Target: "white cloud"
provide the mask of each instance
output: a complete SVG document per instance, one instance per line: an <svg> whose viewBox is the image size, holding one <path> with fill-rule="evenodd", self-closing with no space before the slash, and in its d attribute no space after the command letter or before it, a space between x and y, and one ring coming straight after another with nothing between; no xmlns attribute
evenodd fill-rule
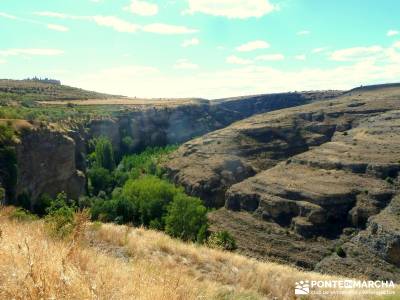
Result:
<svg viewBox="0 0 400 300"><path fill-rule="evenodd" d="M186 47L195 46L200 44L200 40L196 38L191 38L193 39L184 40L182 44L181 45L182 47Z"/></svg>
<svg viewBox="0 0 400 300"><path fill-rule="evenodd" d="M145 25L140 25L126 21L120 18L113 16L103 16L99 15L95 16L78 16L70 15L62 13L54 12L36 12L35 15L46 17L50 17L63 19L67 19L87 21L93 21L98 25L112 28L119 32L125 32L132 33L138 31L138 30L160 34L188 34L198 32L198 30L182 26L173 25L160 23L156 23Z"/></svg>
<svg viewBox="0 0 400 300"><path fill-rule="evenodd" d="M199 67L198 65L193 63L186 59L179 59L174 66L175 69L197 69Z"/></svg>
<svg viewBox="0 0 400 300"><path fill-rule="evenodd" d="M252 60L245 59L238 57L234 55L233 55L226 57L226 62L230 64L245 65L251 64L252 62Z"/></svg>
<svg viewBox="0 0 400 300"><path fill-rule="evenodd" d="M26 48L22 49L14 49L0 50L0 56L12 56L23 55L42 56L55 56L64 54L63 50L56 49L36 48Z"/></svg>
<svg viewBox="0 0 400 300"><path fill-rule="evenodd" d="M395 36L399 34L399 31L395 30L390 30L387 32L387 36L392 37L390 36Z"/></svg>
<svg viewBox="0 0 400 300"><path fill-rule="evenodd" d="M0 17L6 18L9 19L16 21L34 24L43 25L47 27L48 29L65 32L69 30L69 28L65 26L54 24L49 24L42 22L34 20L22 18L12 15L5 13L0 12Z"/></svg>
<svg viewBox="0 0 400 300"><path fill-rule="evenodd" d="M127 7L125 9L133 13L133 14L137 14L143 16L152 16L157 15L159 9L157 4L150 3L146 1L134 0L132 0L130 5Z"/></svg>
<svg viewBox="0 0 400 300"><path fill-rule="evenodd" d="M192 14L197 12L215 16L220 16L230 18L236 18L243 19L253 17L261 17L279 8L275 5L271 4L269 0L201 0L188 0L189 8L183 13L188 13Z"/></svg>
<svg viewBox="0 0 400 300"><path fill-rule="evenodd" d="M315 54L323 52L329 49L327 48L329 47L322 47L318 48L314 48L311 52Z"/></svg>
<svg viewBox="0 0 400 300"><path fill-rule="evenodd" d="M374 45L376 46L364 47L356 47L338 50L333 52L330 57L331 60L338 61L356 61L375 58L377 54L381 54L382 53L384 49L380 46Z"/></svg>
<svg viewBox="0 0 400 300"><path fill-rule="evenodd" d="M105 70L95 70L90 74L77 76L65 79L66 83L88 89L115 94L122 94L130 96L151 97L194 97L217 98L244 95L302 90L337 89L349 89L361 85L391 82L396 82L400 77L400 59L399 61L383 64L378 64L372 61L363 61L348 65L331 68L307 68L301 67L290 71L252 65L234 66L225 70L218 71L214 70L210 71L194 72L190 75L178 73L174 73L169 70L164 73L150 67L127 66Z"/></svg>
<svg viewBox="0 0 400 300"><path fill-rule="evenodd" d="M143 31L148 32L162 34L189 34L198 32L198 30L190 28L183 26L179 26L166 24L158 23L153 23L155 24L151 24L143 26L142 29Z"/></svg>
<svg viewBox="0 0 400 300"><path fill-rule="evenodd" d="M280 61L285 59L284 55L282 54L267 54L265 55L261 55L256 57L256 60L265 61Z"/></svg>
<svg viewBox="0 0 400 300"><path fill-rule="evenodd" d="M65 26L54 24L47 24L47 27L52 30L58 31L65 32L69 31L69 28Z"/></svg>
<svg viewBox="0 0 400 300"><path fill-rule="evenodd" d="M5 64L6 62L6 60L0 59L0 64Z"/></svg>
<svg viewBox="0 0 400 300"><path fill-rule="evenodd" d="M302 55L296 55L295 58L297 60L301 60L302 61L306 60L306 55L304 54L300 54Z"/></svg>
<svg viewBox="0 0 400 300"><path fill-rule="evenodd" d="M297 35L304 36L305 35L309 35L311 32L307 30L304 30L297 32Z"/></svg>
<svg viewBox="0 0 400 300"><path fill-rule="evenodd" d="M45 17L49 17L63 19L82 19L82 17L79 17L66 14L57 12L46 11L42 11L40 12L35 12L32 14L39 16Z"/></svg>
<svg viewBox="0 0 400 300"><path fill-rule="evenodd" d="M131 33L137 31L139 28L139 26L135 24L125 21L117 17L111 16L92 16L93 20L100 26L110 27L119 32L127 32Z"/></svg>
<svg viewBox="0 0 400 300"><path fill-rule="evenodd" d="M255 40L257 41L253 41L249 42L237 47L236 50L240 52L246 52L253 51L259 49L265 49L270 47L270 46L267 42L260 40Z"/></svg>
<svg viewBox="0 0 400 300"><path fill-rule="evenodd" d="M394 43L393 46L395 48L399 48L400 50L400 41L398 41Z"/></svg>
<svg viewBox="0 0 400 300"><path fill-rule="evenodd" d="M7 19L11 19L15 20L18 19L16 16L12 15L2 12L0 12L0 17L7 18Z"/></svg>

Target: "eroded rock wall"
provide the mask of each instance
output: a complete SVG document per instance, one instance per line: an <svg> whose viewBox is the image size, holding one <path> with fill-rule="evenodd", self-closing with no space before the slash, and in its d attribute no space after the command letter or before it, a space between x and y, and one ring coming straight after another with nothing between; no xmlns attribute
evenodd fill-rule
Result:
<svg viewBox="0 0 400 300"><path fill-rule="evenodd" d="M35 129L26 130L21 133L19 142L17 143L16 148L18 167L17 190L17 197L23 194L27 195L32 201L31 205L32 207L41 194L46 194L53 196L62 191L65 191L69 197L76 199L85 192L85 177L82 171L77 168L76 161L76 142L64 132L41 128L33 128Z"/></svg>

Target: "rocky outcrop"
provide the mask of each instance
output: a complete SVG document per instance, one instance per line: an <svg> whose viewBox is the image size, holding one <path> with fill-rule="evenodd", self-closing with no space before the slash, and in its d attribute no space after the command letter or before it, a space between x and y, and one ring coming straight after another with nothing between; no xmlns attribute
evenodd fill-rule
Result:
<svg viewBox="0 0 400 300"><path fill-rule="evenodd" d="M17 159L18 165L17 192L17 197L24 194L32 200L31 206L33 206L38 198L41 194L46 194L53 196L64 190L71 198L76 199L85 192L85 177L82 170L77 169L75 156L76 146L75 141L64 132L53 130L46 128L34 128L29 130L24 130L20 135L20 140L16 146Z"/></svg>
<svg viewBox="0 0 400 300"><path fill-rule="evenodd" d="M153 106L149 105L137 110L128 108L112 117L93 120L88 123L88 138L106 136L112 141L114 148L117 152L121 150L121 144L124 137L129 137L133 139L132 151L137 151L150 146L162 146L168 144L179 144L212 131L225 127L234 122L253 115L288 107L306 104L314 101L330 99L343 93L339 91L286 93L230 98L212 101L204 100L196 100L180 105L169 105Z"/></svg>
<svg viewBox="0 0 400 300"><path fill-rule="evenodd" d="M394 218L399 218L393 210L385 209L399 193L400 149L400 89L397 85L372 89L356 90L335 99L267 113L254 116L184 144L172 156L166 166L172 179L185 187L186 191L201 197L206 203L215 207L226 206L210 215L213 230L229 230L239 241L239 247L243 253L263 259L287 260L305 268L354 276L350 263L330 269L324 259L343 260L339 255L329 255L337 245L352 245L355 252L368 247L369 257L379 254L379 264L383 266L380 275L397 273L398 247L396 233L383 226L372 225L384 218L379 216L384 212ZM226 161L233 161L248 171L237 173L228 181L223 177ZM295 259L301 253L311 253L317 243L321 251L307 258ZM368 275L367 268L357 267L358 273ZM276 240L277 232L285 233L285 239ZM245 240L238 236L243 235L258 237ZM371 236L373 231L380 232L375 235L375 239ZM351 240L359 233L358 238Z"/></svg>

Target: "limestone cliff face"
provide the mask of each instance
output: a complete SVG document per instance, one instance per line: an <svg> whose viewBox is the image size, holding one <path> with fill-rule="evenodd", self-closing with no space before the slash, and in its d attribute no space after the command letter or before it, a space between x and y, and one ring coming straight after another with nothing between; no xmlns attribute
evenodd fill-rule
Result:
<svg viewBox="0 0 400 300"><path fill-rule="evenodd" d="M189 104L169 106L150 106L141 110L124 112L114 117L92 120L87 124L88 132L87 138L105 136L110 139L116 151L120 151L125 136L133 139L132 150L140 150L149 146L160 146L185 142L193 138L224 127L234 122L256 114L306 104L318 100L330 99L342 93L335 91L322 92L287 93L230 98L212 101L204 100L194 100Z"/></svg>
<svg viewBox="0 0 400 300"><path fill-rule="evenodd" d="M73 139L63 132L54 131L47 129L38 128L21 132L20 140L16 147L18 167L17 195L26 194L33 200L32 206L40 195L45 193L51 196L55 196L59 192L64 191L72 198L76 199L85 191L85 177L82 171L77 169L75 156L76 144Z"/></svg>
<svg viewBox="0 0 400 300"><path fill-rule="evenodd" d="M392 278L400 281L400 240L398 203L400 186L399 176L400 168L400 85L353 91L334 99L256 115L183 144L171 157L166 166L170 178L184 187L188 193L201 197L208 205L221 208L209 214L213 230L228 230L234 235L242 252L263 259L291 262L299 266L324 272L339 273L350 277L362 274L372 278ZM342 245L347 256L341 257L331 251Z"/></svg>

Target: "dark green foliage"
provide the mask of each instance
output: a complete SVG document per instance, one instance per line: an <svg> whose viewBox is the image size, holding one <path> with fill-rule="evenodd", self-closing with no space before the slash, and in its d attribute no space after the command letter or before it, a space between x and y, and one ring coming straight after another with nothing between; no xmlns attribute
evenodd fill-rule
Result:
<svg viewBox="0 0 400 300"><path fill-rule="evenodd" d="M6 191L6 199L14 199L15 195L15 188L17 181L17 174L18 174L16 153L14 146L10 146L0 145L0 172L2 180L2 184Z"/></svg>
<svg viewBox="0 0 400 300"><path fill-rule="evenodd" d="M68 199L65 193L63 192L58 194L55 200L51 202L50 206L46 209L48 214L45 219L49 233L53 236L60 238L64 238L68 236L73 230L74 226L74 217L75 209L72 205L73 201Z"/></svg>
<svg viewBox="0 0 400 300"><path fill-rule="evenodd" d="M236 249L237 248L235 239L233 237L229 232L225 231L221 231L219 232L215 232L211 234L207 241L208 246L212 247L213 248L217 248L231 251Z"/></svg>
<svg viewBox="0 0 400 300"><path fill-rule="evenodd" d="M53 200L50 196L46 194L42 194L36 201L33 206L33 211L40 216L42 216L46 214L47 213L47 209L50 207Z"/></svg>
<svg viewBox="0 0 400 300"><path fill-rule="evenodd" d="M4 188L0 186L0 205L4 205L5 203L4 204L5 200L5 196L6 192Z"/></svg>
<svg viewBox="0 0 400 300"><path fill-rule="evenodd" d="M100 191L111 192L112 188L113 190L113 186L114 180L112 174L107 169L100 167L96 166L88 171L87 175L89 180L92 195L98 195Z"/></svg>
<svg viewBox="0 0 400 300"><path fill-rule="evenodd" d="M346 253L341 246L337 246L335 249L336 254L340 257L343 258L345 258L347 256Z"/></svg>
<svg viewBox="0 0 400 300"><path fill-rule="evenodd" d="M27 210L30 210L31 208L31 199L30 195L26 192L22 192L24 193L19 194L16 200L15 205L23 208Z"/></svg>
<svg viewBox="0 0 400 300"><path fill-rule="evenodd" d="M149 148L138 154L134 154L124 157L121 162L118 168L121 171L130 173L130 178L134 179L139 178L142 174L147 174L159 176L159 177L163 175L163 170L159 165L166 159L168 154L177 149L177 146L171 145L170 146Z"/></svg>
<svg viewBox="0 0 400 300"><path fill-rule="evenodd" d="M95 140L88 146L95 151L89 158L93 162L92 167L88 172L88 176L93 195L98 195L92 199L91 216L93 220L99 220L107 222L114 222L120 224L129 223L137 226L141 225L158 230L164 230L172 236L186 240L202 242L206 240L208 231L206 214L207 210L199 199L187 196L182 189L175 186L162 178L163 171L160 165L166 158L169 153L176 149L176 146L149 148L139 154L134 154L124 157L115 171L98 166L105 163L98 159L99 153L104 153L104 147L99 147L99 140ZM104 140L101 144L105 144Z"/></svg>
<svg viewBox="0 0 400 300"><path fill-rule="evenodd" d="M165 230L169 235L189 241L196 241L199 235L199 240L204 240L206 228L204 228L207 223L207 215L206 217L207 210L200 199L188 196L182 193L178 193L174 198L172 203L168 207L168 212L165 219Z"/></svg>
<svg viewBox="0 0 400 300"><path fill-rule="evenodd" d="M174 196L182 191L171 184L154 176L147 175L149 176L144 176L136 180L129 180L123 188L122 197L130 201L134 204L135 211L133 221L136 224L142 224L149 227L151 221L157 220L162 224L164 224L163 217L166 213L168 204L173 200Z"/></svg>
<svg viewBox="0 0 400 300"><path fill-rule="evenodd" d="M121 143L121 149L122 153L127 154L132 153L134 145L134 141L130 136L126 136L122 138Z"/></svg>
<svg viewBox="0 0 400 300"><path fill-rule="evenodd" d="M164 230L171 235L185 240L196 241L204 241L207 235L207 221L206 214L207 210L199 199L187 196L182 189L176 187L172 184L155 176L148 175L135 179L128 180L122 189L116 188L112 194L112 199L108 200L99 199L95 200L91 209L92 219L121 224L124 223L130 223L136 225L143 225L150 228L160 230Z"/></svg>
<svg viewBox="0 0 400 300"><path fill-rule="evenodd" d="M73 200L69 199L68 198L65 192L60 192L56 197L56 199L55 199L50 202L50 206L47 207L46 212L47 214L51 214L61 209L67 208L71 208L73 212L74 210L75 203Z"/></svg>
<svg viewBox="0 0 400 300"><path fill-rule="evenodd" d="M14 131L11 126L7 125L0 125L0 173L1 183L5 191L5 199L9 201L13 200L15 197L15 189L17 181L17 160L15 148L13 144L14 136L15 136Z"/></svg>
<svg viewBox="0 0 400 300"><path fill-rule="evenodd" d="M393 178L388 176L389 177L385 177L387 178L385 179L387 183L392 184L394 184L394 179Z"/></svg>
<svg viewBox="0 0 400 300"><path fill-rule="evenodd" d="M115 164L113 148L111 143L109 139L105 137L101 137L96 139L95 146L95 158L96 166L102 168L112 171L114 170L116 166Z"/></svg>

